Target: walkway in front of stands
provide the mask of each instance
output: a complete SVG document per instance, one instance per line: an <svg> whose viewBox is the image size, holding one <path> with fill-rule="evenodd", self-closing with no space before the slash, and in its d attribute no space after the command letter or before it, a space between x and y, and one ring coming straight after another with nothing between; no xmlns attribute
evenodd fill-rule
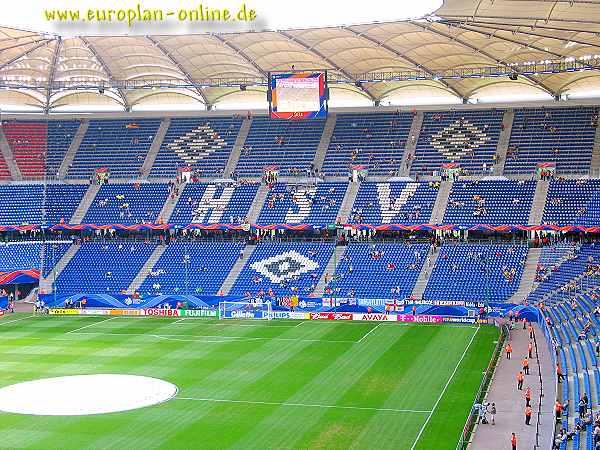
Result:
<svg viewBox="0 0 600 450"><path fill-rule="evenodd" d="M539 401L540 385L538 364L536 360L536 356L539 360L544 391L540 420L539 437L539 449L550 449L553 437L554 427L553 407L556 397L555 372L550 352L542 331L535 325L535 329L539 354L534 353L534 357L530 361L530 375L526 375L522 391L517 390L517 373L522 369L522 359L527 353L528 344L530 340L528 331L522 329L522 324L518 324L511 332L510 339L513 350L511 360L507 360L504 351L497 367L486 401L490 403L495 402L497 411L495 425L487 424L481 424L477 425L472 439L470 450L505 450L511 448L510 443L511 433L516 432L518 442L517 449L534 449L536 444L536 423ZM532 390L532 407L534 412L530 426L525 425L525 405L524 392L528 385Z"/></svg>

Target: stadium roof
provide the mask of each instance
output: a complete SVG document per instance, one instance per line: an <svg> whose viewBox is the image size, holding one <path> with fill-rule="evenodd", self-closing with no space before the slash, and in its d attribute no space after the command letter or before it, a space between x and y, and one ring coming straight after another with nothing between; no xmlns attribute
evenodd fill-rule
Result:
<svg viewBox="0 0 600 450"><path fill-rule="evenodd" d="M421 19L323 28L216 34L62 37L48 34L1 27L0 34L0 104L6 111L24 108L44 110L85 109L168 109L168 105L194 108L212 105L218 108L266 106L266 81L268 72L295 69L328 69L332 105L368 105L374 102L408 104L420 102L449 103L468 100L520 97L600 97L600 2L593 0L445 0L443 6L432 15Z"/></svg>

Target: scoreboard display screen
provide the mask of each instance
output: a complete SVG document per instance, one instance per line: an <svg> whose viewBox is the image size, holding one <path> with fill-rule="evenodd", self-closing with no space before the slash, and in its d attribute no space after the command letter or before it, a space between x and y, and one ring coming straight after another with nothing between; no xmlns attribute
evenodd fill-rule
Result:
<svg viewBox="0 0 600 450"><path fill-rule="evenodd" d="M314 72L271 73L269 82L270 94L270 118L287 119L322 118L327 117L327 101L326 96L327 82L326 71Z"/></svg>

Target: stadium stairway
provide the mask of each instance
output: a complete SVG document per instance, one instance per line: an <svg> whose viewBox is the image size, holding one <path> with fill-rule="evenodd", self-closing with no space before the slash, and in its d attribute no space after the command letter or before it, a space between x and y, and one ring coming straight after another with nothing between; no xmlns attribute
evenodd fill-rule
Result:
<svg viewBox="0 0 600 450"><path fill-rule="evenodd" d="M174 211L176 206L180 199L182 194L185 189L186 184L180 184L179 189L178 195L176 195L173 199L169 194L158 216L159 219L164 223L168 223Z"/></svg>
<svg viewBox="0 0 600 450"><path fill-rule="evenodd" d="M421 270L412 291L412 296L418 299L422 298L424 293L431 274L432 269L435 267L439 254L439 248L437 248L433 245L431 245L424 263L421 268Z"/></svg>
<svg viewBox="0 0 600 450"><path fill-rule="evenodd" d="M82 198L69 223L76 225L81 224L83 219L94 200L99 191L101 186L97 184L91 184L88 188L85 194Z"/></svg>
<svg viewBox="0 0 600 450"><path fill-rule="evenodd" d="M68 149L63 159L59 168L58 175L59 179L64 180L66 177L68 170L72 163L82 141L85 136L89 126L89 120L85 119L82 120L76 133L73 139L70 144Z"/></svg>
<svg viewBox="0 0 600 450"><path fill-rule="evenodd" d="M323 297L326 285L327 284L325 280L327 274L331 275L335 274L337 266L343 255L346 250L346 246L336 246L325 269L320 278L313 293L317 297Z"/></svg>
<svg viewBox="0 0 600 450"><path fill-rule="evenodd" d="M542 180L538 180L536 185L536 189L534 195L532 203L531 210L528 221L528 225L540 225L542 220L548 192L549 188L549 181Z"/></svg>
<svg viewBox="0 0 600 450"><path fill-rule="evenodd" d="M532 409L537 412L539 400L540 386L540 374L543 382L544 395L541 407L539 437L539 446L536 448L536 414L532 419L532 425L528 426L524 424L524 404L523 391L517 391L515 377L520 369L520 361L526 353L529 340L529 336L527 331L518 326L510 332L510 342L513 348L513 355L511 360L507 360L502 352L495 371L493 379L488 391L485 401L490 403L494 402L497 408L496 425L476 425L469 448L473 450L503 450L509 448L508 442L512 432L516 433L520 449L551 449L554 432L554 418L553 409L555 397L555 387L554 368L549 349L542 332L536 325L535 330L537 338L538 350L537 357L540 363L541 375L538 369L538 365L535 357L530 363L530 375L525 377L525 387L530 386L532 390Z"/></svg>
<svg viewBox="0 0 600 450"><path fill-rule="evenodd" d="M497 158L494 167L494 175L502 175L504 171L504 167L506 160L507 152L514 119L514 110L507 110L504 114L502 122L504 126L504 130L501 130L498 141L496 154Z"/></svg>
<svg viewBox="0 0 600 450"><path fill-rule="evenodd" d="M245 266L246 263L256 248L256 244L247 244L244 248L244 258L238 258L235 263L232 267L229 273L223 282L219 291L221 293L218 295L228 295L240 274Z"/></svg>
<svg viewBox="0 0 600 450"><path fill-rule="evenodd" d="M269 193L269 190L267 186L263 184L261 184L256 194L248 212L247 220L251 224L255 224L265 203L267 197Z"/></svg>
<svg viewBox="0 0 600 450"><path fill-rule="evenodd" d="M600 176L600 126L597 126L595 136L592 154L591 167L591 174L596 177Z"/></svg>
<svg viewBox="0 0 600 450"><path fill-rule="evenodd" d="M40 291L47 293L52 292L52 282L54 278L58 279L61 273L71 260L75 256L81 245L77 244L72 244L68 249L57 262L53 269L49 268L47 277L40 277L39 286Z"/></svg>
<svg viewBox="0 0 600 450"><path fill-rule="evenodd" d="M441 224L443 220L445 214L449 199L450 191L452 187L452 182L448 181L442 181L434 204L430 221L431 224Z"/></svg>
<svg viewBox="0 0 600 450"><path fill-rule="evenodd" d="M319 142L313 163L315 169L320 172L323 166L325 159L335 127L337 121L337 117L335 113L329 113Z"/></svg>
<svg viewBox="0 0 600 450"><path fill-rule="evenodd" d="M343 224L348 222L354 204L360 187L360 183L351 182L348 186L338 213L338 222Z"/></svg>
<svg viewBox="0 0 600 450"><path fill-rule="evenodd" d="M3 130L0 125L0 150L1 154L5 161L10 172L11 179L17 181L22 180L22 175L20 170L15 161L14 155L7 140Z"/></svg>
<svg viewBox="0 0 600 450"><path fill-rule="evenodd" d="M140 171L141 178L146 179L149 177L150 173L169 127L171 123L171 118L163 118L155 135L152 143L145 158Z"/></svg>
<svg viewBox="0 0 600 450"><path fill-rule="evenodd" d="M404 152L402 157L400 170L399 172L400 176L409 176L411 167L414 160L415 151L421 130L424 118L424 113L420 111L414 115ZM413 154L413 158L408 161L408 155Z"/></svg>
<svg viewBox="0 0 600 450"><path fill-rule="evenodd" d="M517 290L509 300L509 303L515 303L520 304L526 299L529 293L533 290L536 274L537 267L541 257L542 249L540 248L530 248L528 252L519 286Z"/></svg>
<svg viewBox="0 0 600 450"><path fill-rule="evenodd" d="M252 118L244 118L241 125L237 136L233 146L232 150L229 155L224 171L224 178L227 178L235 169L238 163L241 153L242 149L244 145L250 129L252 122Z"/></svg>
<svg viewBox="0 0 600 450"><path fill-rule="evenodd" d="M157 245L153 252L150 256L146 261L138 273L129 286L127 292L132 295L134 292L138 291L154 267L157 262L161 257L167 248L166 245Z"/></svg>

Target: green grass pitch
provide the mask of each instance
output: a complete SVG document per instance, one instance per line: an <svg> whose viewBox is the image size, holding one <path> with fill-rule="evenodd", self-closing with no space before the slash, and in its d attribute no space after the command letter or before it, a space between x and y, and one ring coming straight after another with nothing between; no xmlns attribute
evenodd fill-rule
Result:
<svg viewBox="0 0 600 450"><path fill-rule="evenodd" d="M85 316L58 317L17 314L0 318L0 386L47 377L101 373L134 374L160 378L179 386L177 397L159 405L121 413L74 417L31 416L0 413L0 448L61 449L297 449L454 449L499 335L495 327L416 325L395 323L304 321L222 321L207 319L147 318L113 318Z"/></svg>

